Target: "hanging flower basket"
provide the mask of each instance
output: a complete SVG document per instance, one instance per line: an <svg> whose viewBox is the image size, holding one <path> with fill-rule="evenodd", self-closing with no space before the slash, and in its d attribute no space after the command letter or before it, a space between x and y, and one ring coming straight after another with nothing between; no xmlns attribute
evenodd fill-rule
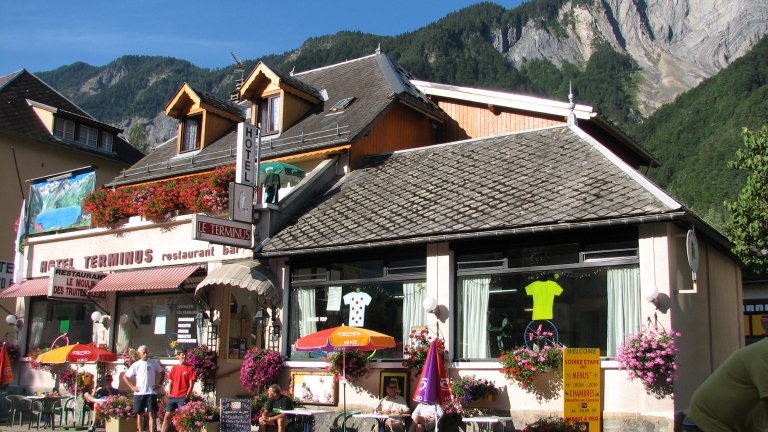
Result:
<svg viewBox="0 0 768 432"><path fill-rule="evenodd" d="M254 347L249 350L245 356L240 375L242 387L254 394L259 393L260 389L271 384L276 383L284 367L282 359L278 352L270 350L264 350Z"/></svg>
<svg viewBox="0 0 768 432"><path fill-rule="evenodd" d="M556 344L554 345L546 345L541 348L536 347L532 349L522 346L510 351L503 351L499 359L503 366L500 371L510 380L515 382L519 387L536 396L537 400L550 400L559 396L559 391L562 387L562 377L563 349L562 345ZM545 374L549 375L545 382L541 382L540 377Z"/></svg>
<svg viewBox="0 0 768 432"><path fill-rule="evenodd" d="M409 336L409 343L404 346L404 354L407 359L401 364L413 371L416 376L420 375L423 369L432 339L427 329L424 329L420 331L412 330ZM438 353L445 356L448 352L445 348L445 341L441 338L436 339Z"/></svg>
<svg viewBox="0 0 768 432"><path fill-rule="evenodd" d="M478 401L489 402L494 400L499 391L496 387L494 383L485 379L479 379L474 375L467 375L451 382L451 390L454 396L460 400L463 406L467 406L469 403Z"/></svg>
<svg viewBox="0 0 768 432"><path fill-rule="evenodd" d="M660 399L672 394L674 380L677 376L677 354L678 350L675 346L675 338L682 335L673 331L667 331L657 323L652 325L649 318L649 324L643 327L641 331L632 335L626 339L618 349L616 359L619 363L619 369L629 371L629 380L640 379L645 387L647 393L651 394Z"/></svg>
<svg viewBox="0 0 768 432"><path fill-rule="evenodd" d="M347 381L352 384L357 384L361 379L369 377L371 372L368 366L369 362L370 354L357 350L344 353L336 352L329 354L326 358L327 365L326 369L334 374L334 380L338 381L344 375Z"/></svg>
<svg viewBox="0 0 768 432"><path fill-rule="evenodd" d="M214 379L218 368L217 361L217 353L206 346L201 345L188 350L186 360L186 364L194 368L197 379L204 383Z"/></svg>

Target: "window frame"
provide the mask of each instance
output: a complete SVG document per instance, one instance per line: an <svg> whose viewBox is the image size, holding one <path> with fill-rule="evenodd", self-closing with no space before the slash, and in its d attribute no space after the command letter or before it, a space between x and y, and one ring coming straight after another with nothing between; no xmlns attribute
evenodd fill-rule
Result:
<svg viewBox="0 0 768 432"><path fill-rule="evenodd" d="M77 142L78 142L88 147L97 148L99 140L98 141L99 130L86 125L80 124L78 128L78 134Z"/></svg>
<svg viewBox="0 0 768 432"><path fill-rule="evenodd" d="M184 116L181 121L182 127L181 139L179 145L179 153L195 151L199 150L202 146L202 136L201 132L202 124L202 115ZM186 148L188 131L188 122L195 122L197 125L196 135L194 147L190 148Z"/></svg>
<svg viewBox="0 0 768 432"><path fill-rule="evenodd" d="M100 145L103 150L108 152L112 152L113 151L114 139L114 134L113 134L109 132L102 132L101 136Z"/></svg>
<svg viewBox="0 0 768 432"><path fill-rule="evenodd" d="M278 134L280 133L280 122L282 114L281 94L273 94L265 96L258 101L258 112L257 123L262 124L262 136ZM273 114L277 114L277 119L273 118ZM277 108L275 108L275 103L277 100Z"/></svg>
<svg viewBox="0 0 768 432"><path fill-rule="evenodd" d="M54 130L53 135L69 141L75 141L75 122L73 121L58 117L56 117L54 121ZM71 126L71 131L67 133L67 126ZM61 126L61 128L58 127Z"/></svg>

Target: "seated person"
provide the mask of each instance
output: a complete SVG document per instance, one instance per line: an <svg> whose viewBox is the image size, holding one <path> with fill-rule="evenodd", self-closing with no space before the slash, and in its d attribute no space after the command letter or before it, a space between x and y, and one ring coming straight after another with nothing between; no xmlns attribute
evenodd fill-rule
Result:
<svg viewBox="0 0 768 432"><path fill-rule="evenodd" d="M390 414L408 414L410 410L403 396L398 394L398 385L397 381L393 379L388 384L386 388L387 395L378 403L374 410L375 413ZM404 424L401 418L387 418L384 423L385 431L404 432Z"/></svg>
<svg viewBox="0 0 768 432"><path fill-rule="evenodd" d="M107 374L98 382L98 387L94 393L89 387L82 396L91 408L93 412L91 418L91 424L87 432L95 432L98 410L100 406L108 396L119 395L119 390L111 386L113 380L112 375Z"/></svg>
<svg viewBox="0 0 768 432"><path fill-rule="evenodd" d="M291 410L294 408L292 399L281 393L280 385L274 384L268 388L268 400L266 405L266 409L262 411L259 421L260 431L265 432L268 426L277 426L279 432L285 432L288 425L292 420L293 417L281 412L285 410Z"/></svg>
<svg viewBox="0 0 768 432"><path fill-rule="evenodd" d="M434 405L422 404L418 404L411 416L413 421L409 427L408 432L423 432L433 430L435 429L435 417L437 415L443 417L443 408L438 404Z"/></svg>

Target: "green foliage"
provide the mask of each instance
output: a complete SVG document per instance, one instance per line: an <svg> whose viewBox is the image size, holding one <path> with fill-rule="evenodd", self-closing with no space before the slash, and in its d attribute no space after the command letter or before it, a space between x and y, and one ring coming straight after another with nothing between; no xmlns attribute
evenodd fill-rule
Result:
<svg viewBox="0 0 768 432"><path fill-rule="evenodd" d="M726 201L725 206L731 212L730 217L725 226L726 231L735 245L733 252L752 270L758 274L765 273L768 268L768 126L764 126L759 131L751 131L744 127L741 134L743 138L744 147L738 150L735 155L735 159L727 165L732 168L749 172L746 183L735 201Z"/></svg>
<svg viewBox="0 0 768 432"><path fill-rule="evenodd" d="M130 143L144 153L148 153L149 148L150 144L147 133L144 128L144 124L136 124L131 128L127 138Z"/></svg>
<svg viewBox="0 0 768 432"><path fill-rule="evenodd" d="M734 200L744 185L747 177L745 172L728 169L726 163L741 146L739 135L741 128L757 129L768 123L768 38L764 38L752 50L715 76L704 81L697 87L681 95L672 103L663 106L643 123L631 129L630 134L663 163L662 167L653 169L650 174L651 179L708 221L719 228L728 217L727 210L722 203L726 200Z"/></svg>

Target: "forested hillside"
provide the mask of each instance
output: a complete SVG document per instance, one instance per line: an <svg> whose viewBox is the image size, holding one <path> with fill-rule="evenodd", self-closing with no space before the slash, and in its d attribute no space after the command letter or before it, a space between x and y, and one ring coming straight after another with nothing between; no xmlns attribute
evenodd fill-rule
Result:
<svg viewBox="0 0 768 432"><path fill-rule="evenodd" d="M672 103L665 105L641 124L634 127L630 134L664 163L663 167L652 170L650 177L699 214L717 226L722 225L726 217L723 200L736 198L746 179L745 173L727 168L726 163L733 159L736 150L742 146L741 128L758 129L768 123L768 38L764 38L753 50L713 77L704 81L697 87L681 95Z"/></svg>

